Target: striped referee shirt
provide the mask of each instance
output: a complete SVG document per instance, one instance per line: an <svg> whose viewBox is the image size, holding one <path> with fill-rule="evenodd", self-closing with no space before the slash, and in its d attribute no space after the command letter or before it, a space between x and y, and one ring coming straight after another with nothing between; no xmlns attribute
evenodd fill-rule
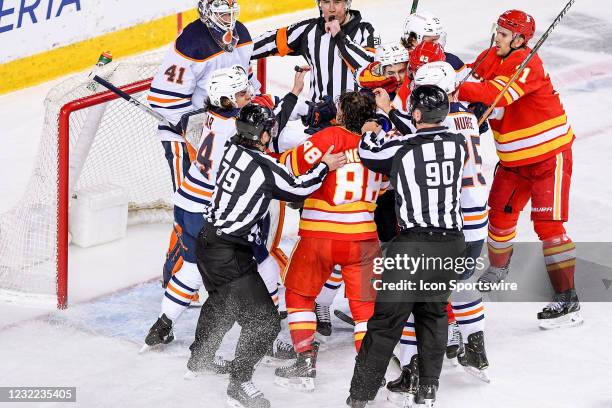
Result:
<svg viewBox="0 0 612 408"><path fill-rule="evenodd" d="M459 199L461 191L463 170L467 155L467 145L464 135L449 133L445 126L418 130L416 134L404 135L388 135L383 132L376 134L369 132L363 135L359 150L362 163L371 170L390 176L390 181L397 194L396 205L396 212L401 231L416 227L461 230L463 222Z"/></svg>
<svg viewBox="0 0 612 408"><path fill-rule="evenodd" d="M343 93L359 89L353 73L361 67L366 66L374 60L374 48L380 41L375 35L374 29L371 24L363 21L360 13L355 10L350 10L350 20L345 24L341 26L341 30L334 38L324 30L325 22L322 17L306 20L289 26L269 31L255 38L252 59L257 59L275 55L303 56L312 69L310 77L310 93L309 98L313 101L319 101L324 96L330 96L335 97Z"/></svg>
<svg viewBox="0 0 612 408"><path fill-rule="evenodd" d="M245 147L228 141L217 177L215 191L212 198L213 204L208 222L212 223L218 235L224 234L231 237L250 242L257 242L261 240L260 221L267 213L270 201L274 199L292 202L300 202L321 186L324 179L328 172L327 164L320 163L301 176L295 177L273 158L255 149Z"/></svg>

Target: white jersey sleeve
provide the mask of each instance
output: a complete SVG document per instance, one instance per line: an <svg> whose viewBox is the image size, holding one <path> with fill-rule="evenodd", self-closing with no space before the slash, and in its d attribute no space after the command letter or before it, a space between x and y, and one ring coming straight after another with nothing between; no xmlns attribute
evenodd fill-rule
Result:
<svg viewBox="0 0 612 408"><path fill-rule="evenodd" d="M186 176L174 195L174 204L187 211L197 213L204 213L210 204L215 186L217 171L225 149L226 142L236 134L235 119L239 110L225 110L213 108L207 112L202 136L193 161Z"/></svg>
<svg viewBox="0 0 612 408"><path fill-rule="evenodd" d="M460 202L464 219L463 233L466 241L470 242L485 239L487 236L488 214L487 208L488 190L485 179L482 173L482 159L479 153L480 136L476 117L460 103L453 102L448 116L442 125L448 127L450 133L461 133L466 138L469 157L464 167Z"/></svg>

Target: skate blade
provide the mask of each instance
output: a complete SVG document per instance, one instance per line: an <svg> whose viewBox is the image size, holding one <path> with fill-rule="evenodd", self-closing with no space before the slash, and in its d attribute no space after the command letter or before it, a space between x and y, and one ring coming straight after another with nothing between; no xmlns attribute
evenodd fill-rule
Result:
<svg viewBox="0 0 612 408"><path fill-rule="evenodd" d="M454 358L446 358L446 360L451 367L457 367L459 364L457 357L452 357Z"/></svg>
<svg viewBox="0 0 612 408"><path fill-rule="evenodd" d="M237 400L233 398L229 397L228 397L226 402L228 407L237 408L245 408L245 406Z"/></svg>
<svg viewBox="0 0 612 408"><path fill-rule="evenodd" d="M269 356L265 356L260 360L260 364L264 366L277 367L283 366L284 365L295 360L295 358L293 359L280 359L275 357Z"/></svg>
<svg viewBox="0 0 612 408"><path fill-rule="evenodd" d="M421 404L416 403L412 406L415 408L434 408L435 406L435 400L425 399L423 403Z"/></svg>
<svg viewBox="0 0 612 408"><path fill-rule="evenodd" d="M389 391L387 396L387 400L397 407L404 408L410 408L414 407L414 394L409 393L405 392L393 392Z"/></svg>
<svg viewBox="0 0 612 408"><path fill-rule="evenodd" d="M486 383L490 383L491 382L489 377L487 373L486 374L486 369L480 370L474 367L468 366L463 366L463 369L469 374Z"/></svg>
<svg viewBox="0 0 612 408"><path fill-rule="evenodd" d="M284 388L305 392L313 392L315 387L314 378L306 378L302 377L298 378L287 378L276 376L275 377L274 383Z"/></svg>
<svg viewBox="0 0 612 408"><path fill-rule="evenodd" d="M540 329L545 330L550 330L559 328L572 327L578 326L584 323L584 319L579 312L573 312L568 315L553 319L545 319L541 320L539 325Z"/></svg>
<svg viewBox="0 0 612 408"><path fill-rule="evenodd" d="M144 354L150 352L154 352L163 350L163 349L166 344L162 343L156 345L150 346L145 343L141 348L138 353L139 354Z"/></svg>

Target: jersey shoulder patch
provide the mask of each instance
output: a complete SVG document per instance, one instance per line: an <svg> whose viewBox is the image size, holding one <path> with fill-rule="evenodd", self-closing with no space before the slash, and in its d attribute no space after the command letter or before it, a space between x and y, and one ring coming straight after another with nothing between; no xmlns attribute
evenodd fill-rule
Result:
<svg viewBox="0 0 612 408"><path fill-rule="evenodd" d="M244 24L238 21L237 20L235 29L239 38L238 45L239 45L247 43L252 42L252 39L248 30Z"/></svg>
<svg viewBox="0 0 612 408"><path fill-rule="evenodd" d="M223 50L216 44L216 43L210 34L205 24L198 19L189 24L178 37L175 43L175 47L176 51L185 57L193 60L202 61Z"/></svg>
<svg viewBox="0 0 612 408"><path fill-rule="evenodd" d="M451 53L445 52L446 60L447 64L448 63L457 71L461 70L464 66L465 65L463 61L457 56Z"/></svg>
<svg viewBox="0 0 612 408"><path fill-rule="evenodd" d="M451 102L450 105L450 109L449 114L458 113L472 113L471 111L460 102Z"/></svg>

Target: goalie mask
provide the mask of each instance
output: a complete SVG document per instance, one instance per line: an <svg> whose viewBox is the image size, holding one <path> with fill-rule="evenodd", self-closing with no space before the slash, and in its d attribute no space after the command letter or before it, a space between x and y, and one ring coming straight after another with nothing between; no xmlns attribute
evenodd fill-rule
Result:
<svg viewBox="0 0 612 408"><path fill-rule="evenodd" d="M426 64L418 69L414 76L414 81L415 87L423 85L436 85L448 94L454 93L456 86L456 73L452 66L448 63L443 61L439 61Z"/></svg>
<svg viewBox="0 0 612 408"><path fill-rule="evenodd" d="M431 13L427 12L422 12L409 15L404 24L404 33L402 37L402 42L407 49L411 43L410 38L414 39L414 44L417 44L423 41L423 37L431 36L432 37L439 36L438 43L444 47L446 43L446 32L440 19Z"/></svg>
<svg viewBox="0 0 612 408"><path fill-rule="evenodd" d="M239 65L234 65L228 68L224 68L214 71L207 81L206 86L207 93L211 104L218 107L222 107L222 98L224 97L230 100L233 106L237 108L236 94L247 89L253 94L252 88L249 82L248 75L243 67Z"/></svg>
<svg viewBox="0 0 612 408"><path fill-rule="evenodd" d="M236 22L240 13L240 7L237 0L199 0L198 9L200 19L208 28L216 43L225 51L231 52L238 43L239 38L235 30Z"/></svg>

